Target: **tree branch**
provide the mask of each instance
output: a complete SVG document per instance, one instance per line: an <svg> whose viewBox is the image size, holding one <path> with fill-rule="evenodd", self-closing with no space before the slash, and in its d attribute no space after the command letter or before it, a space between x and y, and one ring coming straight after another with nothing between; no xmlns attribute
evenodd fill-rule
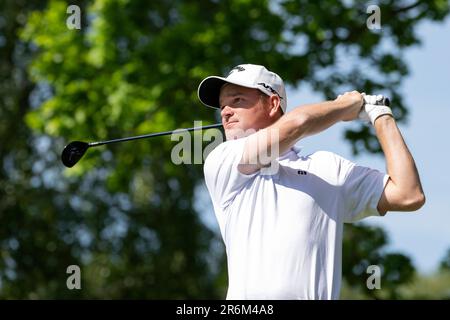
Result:
<svg viewBox="0 0 450 320"><path fill-rule="evenodd" d="M417 1L417 2L405 7L399 8L396 9L392 11L392 12L396 14L399 13L405 12L415 8L416 7L422 4L420 1Z"/></svg>

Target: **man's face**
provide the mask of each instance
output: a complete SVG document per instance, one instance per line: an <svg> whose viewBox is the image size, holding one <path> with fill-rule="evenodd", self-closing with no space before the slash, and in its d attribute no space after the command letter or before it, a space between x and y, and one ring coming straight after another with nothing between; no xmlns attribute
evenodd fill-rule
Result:
<svg viewBox="0 0 450 320"><path fill-rule="evenodd" d="M222 122L227 140L239 138L246 136L260 129L267 127L273 120L269 117L270 109L267 98L263 93L256 89L252 89L232 84L225 84L222 88L220 93L219 100L221 111Z"/></svg>

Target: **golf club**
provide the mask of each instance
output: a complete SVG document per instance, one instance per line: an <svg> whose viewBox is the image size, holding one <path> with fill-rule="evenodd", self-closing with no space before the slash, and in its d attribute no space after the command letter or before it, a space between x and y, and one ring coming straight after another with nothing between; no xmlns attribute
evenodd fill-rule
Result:
<svg viewBox="0 0 450 320"><path fill-rule="evenodd" d="M390 99L387 97L383 97L381 101L381 104L385 106L388 106L389 108L390 104Z"/></svg>
<svg viewBox="0 0 450 320"><path fill-rule="evenodd" d="M379 105L390 106L390 100L389 98L382 95L377 95L376 98L376 103L374 104Z"/></svg>
<svg viewBox="0 0 450 320"><path fill-rule="evenodd" d="M161 136L165 135L169 135L175 132L192 131L221 127L223 125L220 123L216 124L210 125L205 126L195 127L184 129L180 129L169 131L148 134L144 135L122 138L105 141L91 142L73 141L66 145L63 150L61 156L62 163L69 168L73 167L82 157L89 147L95 147L107 144L122 142L153 137Z"/></svg>

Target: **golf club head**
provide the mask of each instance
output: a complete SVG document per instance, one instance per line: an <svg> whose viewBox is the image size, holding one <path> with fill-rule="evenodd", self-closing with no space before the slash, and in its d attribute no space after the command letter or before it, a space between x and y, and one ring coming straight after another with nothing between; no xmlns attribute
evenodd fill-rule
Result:
<svg viewBox="0 0 450 320"><path fill-rule="evenodd" d="M61 155L61 159L64 165L69 168L73 167L82 157L85 153L88 148L89 148L89 144L85 142L78 141L74 141L65 146L64 148Z"/></svg>

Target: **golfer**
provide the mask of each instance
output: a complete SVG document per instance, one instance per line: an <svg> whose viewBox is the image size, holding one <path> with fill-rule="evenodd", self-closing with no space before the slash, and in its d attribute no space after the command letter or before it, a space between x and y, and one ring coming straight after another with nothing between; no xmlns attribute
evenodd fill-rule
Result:
<svg viewBox="0 0 450 320"><path fill-rule="evenodd" d="M205 179L226 249L228 268L228 286L227 299L339 299L341 278L343 223L359 221L368 216L384 216L387 211L415 211L424 205L425 198L414 161L404 141L389 107L380 104L376 96L367 96L356 91L346 92L335 100L302 106L286 113L287 99L284 84L280 77L263 66L246 64L234 67L226 77L211 76L202 81L198 89L199 100L207 106L219 109L227 140L215 148L206 159L204 166ZM358 165L330 152L322 151L300 156L294 144L302 138L322 132L339 121L351 121L364 118L372 123L386 159L387 173Z"/></svg>

